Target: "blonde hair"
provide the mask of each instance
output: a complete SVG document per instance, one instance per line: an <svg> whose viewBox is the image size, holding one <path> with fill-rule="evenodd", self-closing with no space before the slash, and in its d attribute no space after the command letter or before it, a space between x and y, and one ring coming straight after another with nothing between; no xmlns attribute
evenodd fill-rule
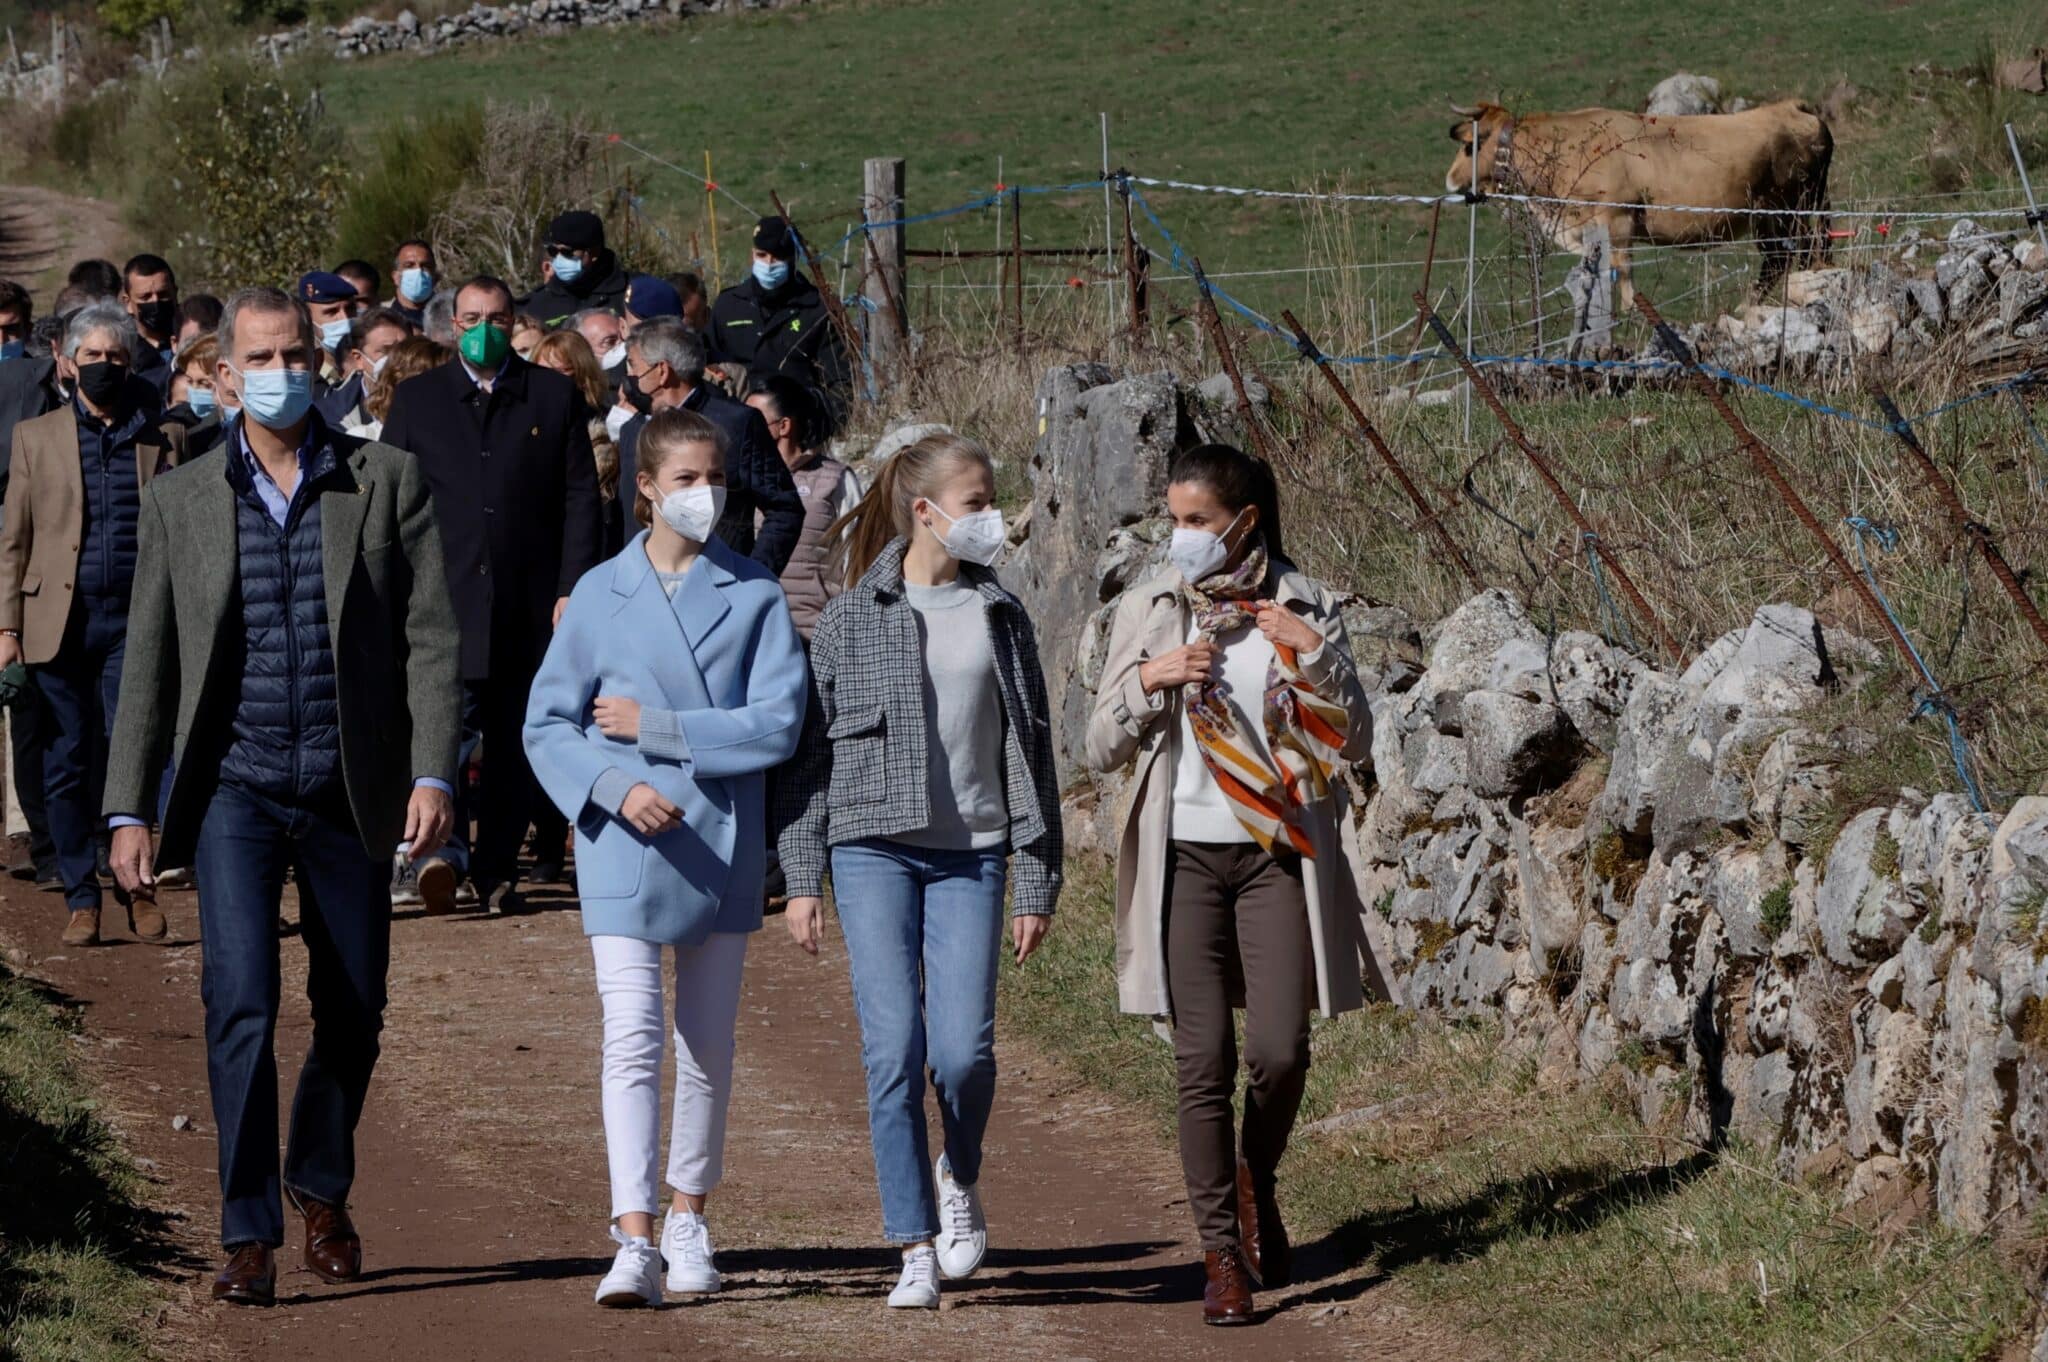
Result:
<svg viewBox="0 0 2048 1362"><path fill-rule="evenodd" d="M964 465L976 464L993 476L994 464L989 452L977 441L952 432L941 432L923 437L889 459L878 472L868 493L828 531L828 540L836 543L835 558L842 580L850 584L858 581L896 538L910 536L915 527L912 505L921 498L929 498L945 479Z"/></svg>
<svg viewBox="0 0 2048 1362"><path fill-rule="evenodd" d="M205 378L210 381L214 379L219 353L218 339L213 331L197 334L177 352L173 362L172 371L173 375L186 376L186 371L196 364L201 366Z"/></svg>
<svg viewBox="0 0 2048 1362"><path fill-rule="evenodd" d="M607 387L602 368L587 341L573 329L547 333L534 349L529 362L553 369L552 361L560 359L568 365L569 375L586 404L595 411L601 412L609 406Z"/></svg>
<svg viewBox="0 0 2048 1362"><path fill-rule="evenodd" d="M366 388L363 406L369 415L380 422L387 417L394 394L399 384L439 366L454 354L452 349L424 336L414 335L403 339L388 353L383 370Z"/></svg>
<svg viewBox="0 0 2048 1362"><path fill-rule="evenodd" d="M638 438L634 495L634 517L643 528L652 528L654 504L637 488L638 475L657 477L668 460L683 449L692 445L710 445L721 467L726 456L727 441L723 431L701 414L674 406L655 413L640 431Z"/></svg>

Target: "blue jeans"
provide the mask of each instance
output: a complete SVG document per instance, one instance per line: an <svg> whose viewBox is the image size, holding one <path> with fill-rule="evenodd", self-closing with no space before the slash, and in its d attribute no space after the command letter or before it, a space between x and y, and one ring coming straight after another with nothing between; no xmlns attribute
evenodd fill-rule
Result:
<svg viewBox="0 0 2048 1362"><path fill-rule="evenodd" d="M884 840L870 840L834 847L831 857L835 902L847 945L866 1076L872 1142L887 1242L900 1244L932 1239L939 1227L924 1104L926 1067L939 1103L947 1159L957 1181L970 1186L979 1179L982 1145L995 1090L995 994L1007 869L1007 851L935 851Z"/></svg>
<svg viewBox="0 0 2048 1362"><path fill-rule="evenodd" d="M104 824L99 816L99 798L125 654L128 603L124 598L82 599L74 603L63 640L53 660L33 669L48 719L41 771L45 809L68 910L98 909L103 901L96 863Z"/></svg>
<svg viewBox="0 0 2048 1362"><path fill-rule="evenodd" d="M345 1203L355 1174L354 1135L378 1053L390 946L390 875L388 861L368 856L340 789L308 806L294 806L224 781L213 794L199 829L193 867L199 887L208 1073L218 1140L223 1245L283 1243L278 1144L278 1086L273 1044L281 990L277 921L286 868L294 870L306 949L313 1032L292 1109L281 1184L324 1202Z"/></svg>

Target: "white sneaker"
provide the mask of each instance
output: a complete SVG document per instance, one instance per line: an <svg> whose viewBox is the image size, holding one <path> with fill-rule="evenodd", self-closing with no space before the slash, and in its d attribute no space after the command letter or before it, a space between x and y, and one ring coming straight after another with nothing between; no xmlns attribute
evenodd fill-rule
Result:
<svg viewBox="0 0 2048 1362"><path fill-rule="evenodd" d="M663 1230L660 1252L667 1262L666 1286L670 1292L685 1294L715 1293L721 1289L721 1277L714 1265L714 1251L705 1217L700 1214L672 1210L668 1213Z"/></svg>
<svg viewBox="0 0 2048 1362"><path fill-rule="evenodd" d="M899 1282L889 1296L888 1305L892 1308L938 1309L940 1296L938 1255L932 1246L920 1245L904 1253L902 1272Z"/></svg>
<svg viewBox="0 0 2048 1362"><path fill-rule="evenodd" d="M987 1247L986 1221L976 1186L964 1185L954 1179L947 1158L942 1154L936 1165L935 1176L941 1230L935 1240L938 1265L946 1278L956 1280L971 1277L982 1263Z"/></svg>
<svg viewBox="0 0 2048 1362"><path fill-rule="evenodd" d="M599 1284L595 1298L599 1305L611 1308L658 1307L662 1302L661 1257L647 1238L640 1236L627 1237L615 1224L611 1229L611 1236L620 1246L610 1270Z"/></svg>

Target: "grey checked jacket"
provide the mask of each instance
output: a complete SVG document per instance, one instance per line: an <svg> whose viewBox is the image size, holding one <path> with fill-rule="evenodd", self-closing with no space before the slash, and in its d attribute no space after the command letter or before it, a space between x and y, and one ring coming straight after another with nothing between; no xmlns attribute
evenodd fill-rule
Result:
<svg viewBox="0 0 2048 1362"><path fill-rule="evenodd" d="M930 817L921 645L913 610L902 593L902 562L908 544L900 538L889 546L857 583L831 602L820 617L810 646L814 693L796 756L775 779L775 829L790 896L821 895L830 847L863 839L892 837L927 827ZM1011 826L1013 915L1051 915L1061 889L1063 852L1049 703L1031 622L1021 603L985 568L963 564L961 577L984 597L1004 716L1005 785Z"/></svg>

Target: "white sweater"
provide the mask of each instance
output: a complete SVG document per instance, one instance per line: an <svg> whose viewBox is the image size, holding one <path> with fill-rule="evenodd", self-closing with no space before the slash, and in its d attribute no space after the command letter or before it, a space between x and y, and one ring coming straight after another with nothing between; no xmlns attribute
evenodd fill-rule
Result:
<svg viewBox="0 0 2048 1362"><path fill-rule="evenodd" d="M1171 837L1175 840L1203 843L1244 844L1255 840L1240 821L1204 761L1185 704L1174 733ZM1259 753L1268 754L1264 725L1264 690L1275 655L1271 642L1259 630L1248 623L1217 641L1221 649L1221 674L1227 696L1239 720L1245 740ZM1195 641L1200 632L1191 624L1188 641Z"/></svg>

